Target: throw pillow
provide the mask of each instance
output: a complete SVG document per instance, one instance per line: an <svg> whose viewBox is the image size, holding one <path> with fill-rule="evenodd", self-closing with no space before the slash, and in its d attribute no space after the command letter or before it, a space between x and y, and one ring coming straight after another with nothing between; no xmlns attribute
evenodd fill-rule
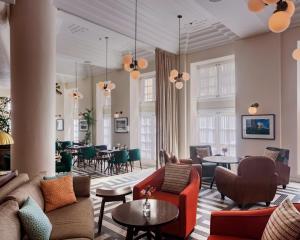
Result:
<svg viewBox="0 0 300 240"><path fill-rule="evenodd" d="M167 164L165 167L165 172L164 181L161 190L167 192L175 193L178 194L182 192L187 185L189 181L191 169L192 169L192 165L187 165L171 164Z"/></svg>
<svg viewBox="0 0 300 240"><path fill-rule="evenodd" d="M201 159L204 159L202 158L207 157L211 155L210 153L210 149L207 147L202 147L200 148L196 148L197 157Z"/></svg>
<svg viewBox="0 0 300 240"><path fill-rule="evenodd" d="M273 160L273 161L277 161L276 160L279 154L279 151L274 151L267 149L265 149L264 152L264 156L269 158Z"/></svg>
<svg viewBox="0 0 300 240"><path fill-rule="evenodd" d="M12 171L7 172L7 174L1 175L0 178L0 187L4 186L4 185L17 176L18 176L18 171L16 170Z"/></svg>
<svg viewBox="0 0 300 240"><path fill-rule="evenodd" d="M49 220L48 218L43 211L39 206L33 199L29 197L24 203L22 207L19 211L18 214L21 220L22 225L25 230L26 234L28 235L29 239L42 240L49 240L51 233L52 229L52 225Z"/></svg>
<svg viewBox="0 0 300 240"><path fill-rule="evenodd" d="M77 201L76 198L73 187L73 180L72 176L64 176L56 179L46 180L42 180L41 183L41 188L43 193L45 204L45 211L48 212L55 209L71 204Z"/></svg>
<svg viewBox="0 0 300 240"><path fill-rule="evenodd" d="M292 240L296 240L300 238L300 213L294 206L288 198L278 206L271 215L266 227L263 233L262 240L270 240L268 239L277 240L287 239Z"/></svg>

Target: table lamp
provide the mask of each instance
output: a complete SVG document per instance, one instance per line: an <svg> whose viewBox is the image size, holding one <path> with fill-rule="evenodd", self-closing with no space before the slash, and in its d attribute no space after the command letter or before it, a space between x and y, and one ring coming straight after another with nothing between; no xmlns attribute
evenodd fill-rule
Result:
<svg viewBox="0 0 300 240"><path fill-rule="evenodd" d="M14 143L13 139L11 135L3 131L0 131L0 145L9 145L14 144Z"/></svg>

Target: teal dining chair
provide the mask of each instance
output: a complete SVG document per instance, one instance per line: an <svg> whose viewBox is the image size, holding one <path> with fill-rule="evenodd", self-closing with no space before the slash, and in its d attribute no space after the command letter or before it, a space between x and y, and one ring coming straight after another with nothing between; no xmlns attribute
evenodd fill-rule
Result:
<svg viewBox="0 0 300 240"><path fill-rule="evenodd" d="M140 149L130 149L129 152L129 160L131 168L131 172L133 167L134 167L134 163L135 161L139 161L140 165L141 170L142 169L141 156Z"/></svg>
<svg viewBox="0 0 300 240"><path fill-rule="evenodd" d="M122 167L125 167L125 169L128 173L128 167L129 155L127 150L121 150L113 153L113 157L111 161L110 162L110 168L111 174L113 171L114 166L116 170L116 174L119 174Z"/></svg>
<svg viewBox="0 0 300 240"><path fill-rule="evenodd" d="M72 155L70 153L66 152L61 152L60 154L61 158L60 162L58 161L56 161L56 171L57 173L64 172L71 172L72 170Z"/></svg>
<svg viewBox="0 0 300 240"><path fill-rule="evenodd" d="M84 169L86 165L86 161L88 161L89 166L91 166L91 164L94 160L95 161L94 166L96 170L97 165L96 158L96 150L94 146L90 146L86 147L80 148L79 153L79 158L83 163Z"/></svg>

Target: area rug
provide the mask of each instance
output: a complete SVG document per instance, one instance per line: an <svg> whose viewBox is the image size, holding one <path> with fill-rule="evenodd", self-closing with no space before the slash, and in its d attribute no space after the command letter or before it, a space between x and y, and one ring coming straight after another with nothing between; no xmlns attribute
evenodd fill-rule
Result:
<svg viewBox="0 0 300 240"><path fill-rule="evenodd" d="M126 229L114 222L111 217L111 211L121 203L115 202L106 204L101 234L97 234L97 226L101 202L101 198L95 196L96 188L106 188L111 189L128 186L134 187L133 186L154 172L154 169L148 169L139 171L131 173L98 179L96 178L92 180L91 194L94 205L94 215L96 240L117 240L125 239L126 233ZM222 210L231 210L238 209L234 202L227 198L223 201L221 198L219 193L216 188L210 189L208 182L203 182L201 191L198 199L197 224L194 231L190 237L191 240L198 239L202 240L207 239L209 234L210 220L211 211ZM271 205L272 206L280 204L284 199L288 198L295 202L300 202L300 184L296 183L290 183L285 190L280 187L278 188L277 193ZM250 207L250 209L265 208L264 202ZM127 196L126 200L131 201L133 196Z"/></svg>

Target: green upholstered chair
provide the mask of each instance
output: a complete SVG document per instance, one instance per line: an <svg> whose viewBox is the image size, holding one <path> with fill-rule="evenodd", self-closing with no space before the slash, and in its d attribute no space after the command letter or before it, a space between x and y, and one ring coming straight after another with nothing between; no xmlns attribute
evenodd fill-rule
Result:
<svg viewBox="0 0 300 240"><path fill-rule="evenodd" d="M60 141L61 149L63 151L67 149L69 147L73 146L73 142L71 141Z"/></svg>
<svg viewBox="0 0 300 240"><path fill-rule="evenodd" d="M56 161L56 171L57 173L64 172L71 172L72 168L72 155L70 153L66 152L62 152L60 153L61 157L61 161L60 162Z"/></svg>
<svg viewBox="0 0 300 240"><path fill-rule="evenodd" d="M95 170L97 165L96 160L96 150L94 146L89 146L87 147L80 148L79 155L78 154L79 160L79 162L82 161L85 169L86 164L86 160L88 163L90 167L93 161L95 161Z"/></svg>
<svg viewBox="0 0 300 240"><path fill-rule="evenodd" d="M114 152L112 160L111 159L110 164L111 174L113 170L113 167L115 167L117 175L118 174L119 174L122 167L125 167L125 169L128 173L128 167L129 155L127 150L122 150Z"/></svg>
<svg viewBox="0 0 300 240"><path fill-rule="evenodd" d="M129 160L131 168L131 172L132 170L132 168L135 161L139 161L140 165L140 167L142 170L141 157L140 149L130 149L129 152Z"/></svg>

